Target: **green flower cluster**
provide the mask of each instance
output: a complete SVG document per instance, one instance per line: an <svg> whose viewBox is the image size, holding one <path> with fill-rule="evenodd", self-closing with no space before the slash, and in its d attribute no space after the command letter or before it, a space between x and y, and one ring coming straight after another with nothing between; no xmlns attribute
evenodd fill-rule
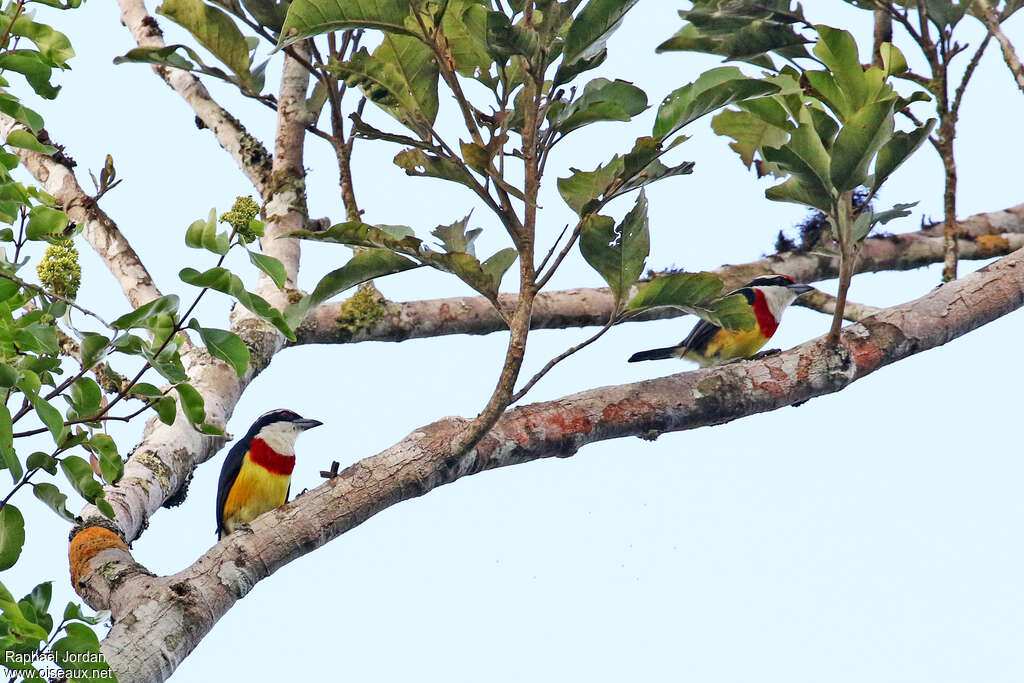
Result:
<svg viewBox="0 0 1024 683"><path fill-rule="evenodd" d="M235 201L230 211L221 215L220 221L229 224L244 243L251 243L263 233L253 224L253 220L258 214L261 208L250 196L238 196Z"/></svg>
<svg viewBox="0 0 1024 683"><path fill-rule="evenodd" d="M81 283L81 268L79 262L79 254L72 241L68 240L48 246L44 256L37 265L37 272L42 285L51 292L70 299L75 299Z"/></svg>

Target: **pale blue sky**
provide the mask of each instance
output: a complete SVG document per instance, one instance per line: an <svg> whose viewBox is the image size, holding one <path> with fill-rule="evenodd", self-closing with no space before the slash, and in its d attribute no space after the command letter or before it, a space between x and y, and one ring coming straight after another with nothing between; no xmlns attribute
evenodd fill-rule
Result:
<svg viewBox="0 0 1024 683"><path fill-rule="evenodd" d="M390 509L261 583L218 624L171 680L534 681L671 681L788 683L1018 681L1024 679L1024 560L1018 345L1024 321L1017 312L947 346L883 369L836 395L718 427L663 436L654 444L633 438L589 446L576 456L479 474ZM38 105L54 138L78 161L82 184L111 152L124 183L101 202L147 262L163 292L191 293L176 277L180 266L210 267L182 243L188 223L252 190L208 131L196 131L192 112L144 66L110 64L133 44L112 3L93 2L71 14L47 16L70 35L78 53L58 102ZM505 335L291 349L280 354L240 401L228 430L239 435L268 408L288 407L326 423L300 440L293 492L314 486L331 459L346 465L394 443L414 428L446 415L474 415L490 392L504 351ZM804 215L798 207L773 203L704 120L671 158L696 160L696 173L651 187L652 267L681 266L694 270L748 261L772 250L775 234ZM1019 204L1024 100L992 47L963 106L959 147L961 216ZM389 162L397 149L360 144L356 150L357 192L368 222L411 224L422 235L469 212L472 197L437 181L411 180ZM694 322L675 320L621 326L552 372L527 398L541 400L596 386L639 380L685 369L675 362L625 364L632 351L679 341ZM610 43L611 57L596 75L632 79L655 102L718 60L653 53L653 47L680 26L673 1L643 0ZM159 574L181 570L214 543L213 500L223 452L198 470L184 506L159 512L133 550L137 560ZM600 124L574 134L551 160L542 217L547 240L572 219L550 182L571 165L590 169L650 131L653 110L629 124ZM66 526L26 496L23 507L33 517L25 556L2 580L17 595L42 573L55 579L55 604L68 599ZM914 230L923 215L941 217L941 167L926 148L887 184L882 202L921 201L914 216L890 225L895 231ZM856 278L850 298L881 307L921 296L938 283L939 272L933 269ZM311 138L307 156L312 214L341 219L333 156L323 143ZM382 292L397 300L469 293L454 279L419 271L380 281ZM84 296L112 315L126 306L112 279L84 247ZM772 345L786 348L826 332L829 318L801 308L789 311ZM870 35L870 15L836 0L804 4L812 19ZM539 331L530 336L527 373L590 332ZM272 114L215 84L212 88L269 145ZM347 249L329 246L305 250L301 284L306 287L348 257ZM600 286L598 276L576 256L568 261L552 287ZM483 254L506 245L494 220L477 207ZM207 324L225 326L227 301L210 297L201 310ZM141 425L116 431L125 452L136 442ZM1016 18L1008 30L1024 48L1024 20ZM182 41L163 20L169 43ZM633 199L612 207L623 215Z"/></svg>

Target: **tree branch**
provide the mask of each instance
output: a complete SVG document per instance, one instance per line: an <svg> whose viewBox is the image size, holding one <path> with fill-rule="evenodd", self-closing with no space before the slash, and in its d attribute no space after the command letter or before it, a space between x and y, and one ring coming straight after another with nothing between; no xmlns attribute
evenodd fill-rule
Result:
<svg viewBox="0 0 1024 683"><path fill-rule="evenodd" d="M171 576L157 578L140 574L126 549L112 548L87 561L98 584L106 580L103 605L112 608L115 624L101 648L122 682L165 680L226 611L258 582L286 564L318 548L387 508L474 473L548 457L569 457L590 443L628 436L655 438L663 433L719 424L836 392L876 370L959 337L1024 305L1024 253L1022 249L975 273L938 288L921 298L883 311L859 324L844 329L837 345L828 344L823 337L771 357L618 386L594 389L553 401L524 406L507 412L472 450L458 456L451 449L451 439L465 430L468 420L449 417L414 431L395 446L350 466L326 483L251 522L252 533L230 534L188 569Z"/></svg>
<svg viewBox="0 0 1024 683"><path fill-rule="evenodd" d="M70 162L64 157L50 156L22 148L12 147L30 173L58 202L72 221L83 226L82 234L100 257L117 280L129 302L136 307L160 297L160 292L142 261L115 223L80 186L71 169ZM5 139L15 127L24 127L8 115L0 113L0 133Z"/></svg>
<svg viewBox="0 0 1024 683"><path fill-rule="evenodd" d="M1014 78L1018 87L1024 93L1024 68L1012 44L1003 31L999 19L986 0L976 0L972 14L978 17L1000 44L1004 59Z"/></svg>
<svg viewBox="0 0 1024 683"><path fill-rule="evenodd" d="M384 316L371 327L354 331L338 323L341 303L326 303L312 310L297 330L297 345L313 343L354 343L366 341L400 341L456 334L486 334L506 330L507 326L488 300L481 297L457 297L399 303L384 302ZM858 273L913 269L944 261L942 223L912 233L868 238L863 245L856 264ZM538 293L531 319L531 329L557 329L605 325L612 312L613 299L608 288L580 289ZM982 259L1005 255L1024 245L1024 203L1006 210L976 215L959 222L961 233L959 244L960 257L964 259ZM800 282L813 282L837 277L838 259L801 251L778 253L747 264L726 266L714 271L725 280L727 290L741 286L755 277L770 272L790 275ZM629 322L683 316L675 309L660 309L634 318ZM502 294L499 300L503 307L515 306L516 295Z"/></svg>
<svg viewBox="0 0 1024 683"><path fill-rule="evenodd" d="M262 197L266 198L271 188L271 157L261 142L246 131L243 125L215 101L200 80L190 72L155 64L153 70L194 109L198 122L213 132L222 148L229 153ZM139 47L161 48L165 46L161 31L155 18L148 13L142 0L118 0L122 23L129 28Z"/></svg>

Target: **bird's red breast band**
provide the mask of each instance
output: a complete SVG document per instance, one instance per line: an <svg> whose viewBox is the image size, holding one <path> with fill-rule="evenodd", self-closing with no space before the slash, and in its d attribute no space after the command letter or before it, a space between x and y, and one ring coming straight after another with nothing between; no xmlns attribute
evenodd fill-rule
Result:
<svg viewBox="0 0 1024 683"><path fill-rule="evenodd" d="M295 464L295 456L287 456L281 455L276 452L261 439L255 438L251 442L249 454L251 462L261 467L274 474L281 475L291 475Z"/></svg>
<svg viewBox="0 0 1024 683"><path fill-rule="evenodd" d="M778 323L768 306L764 293L759 288L754 288L755 298L753 307L759 329L766 338L770 338L774 333L778 327Z"/></svg>

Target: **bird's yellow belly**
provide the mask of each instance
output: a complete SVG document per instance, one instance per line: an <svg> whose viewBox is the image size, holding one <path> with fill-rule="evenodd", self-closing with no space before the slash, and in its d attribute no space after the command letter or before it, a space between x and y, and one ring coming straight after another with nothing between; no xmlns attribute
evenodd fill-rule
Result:
<svg viewBox="0 0 1024 683"><path fill-rule="evenodd" d="M756 327L752 329L735 331L719 330L707 345L704 357L684 355L687 359L696 361L704 367L723 361L739 358L747 358L758 352L768 340Z"/></svg>
<svg viewBox="0 0 1024 683"><path fill-rule="evenodd" d="M290 481L290 475L275 474L251 462L250 455L246 454L241 468L229 492L224 505L223 516L224 525L229 533L234 530L235 525L248 523L261 514L280 506L286 502Z"/></svg>

